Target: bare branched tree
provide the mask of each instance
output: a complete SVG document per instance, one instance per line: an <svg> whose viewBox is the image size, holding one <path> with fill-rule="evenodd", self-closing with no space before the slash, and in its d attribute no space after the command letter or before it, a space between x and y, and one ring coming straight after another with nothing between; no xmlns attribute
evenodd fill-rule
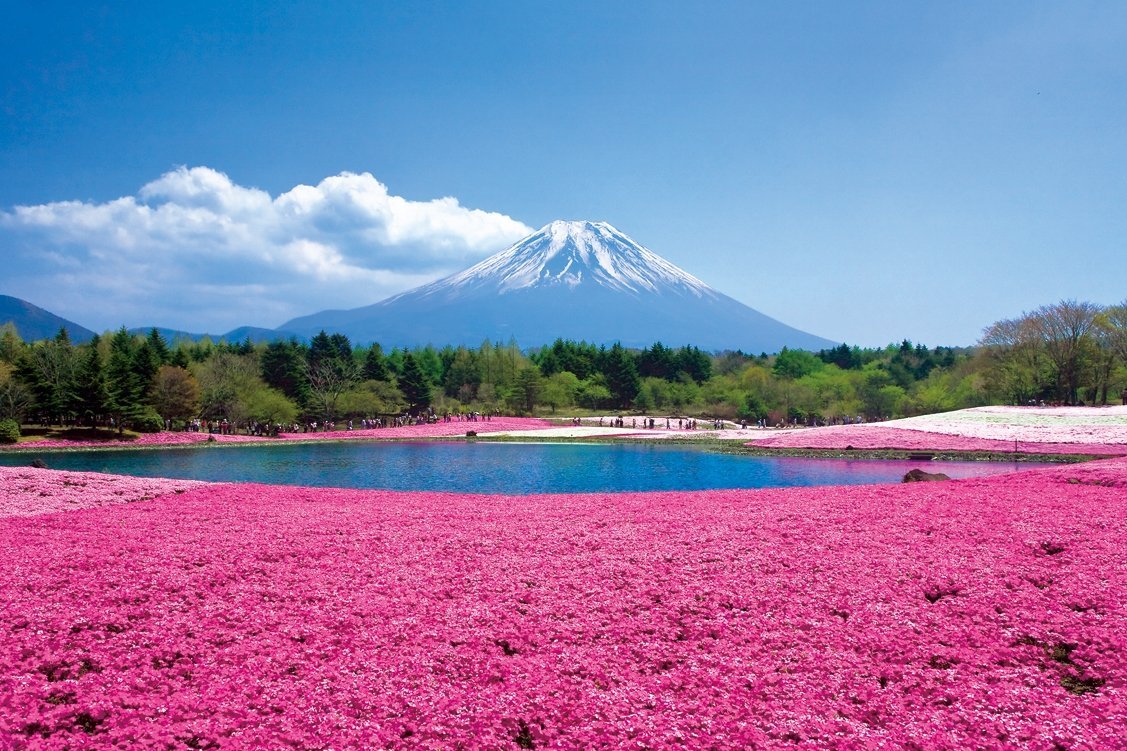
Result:
<svg viewBox="0 0 1127 751"><path fill-rule="evenodd" d="M1038 397L1048 370L1048 363L1043 342L1037 334L1029 316L1020 318L1000 320L985 330L980 341L981 349L980 356L985 362L984 372L993 390L1015 403L1023 403Z"/></svg>
<svg viewBox="0 0 1127 751"><path fill-rule="evenodd" d="M1030 317L1034 329L1044 344L1046 352L1054 366L1058 396L1073 404L1077 401L1082 362L1100 307L1092 303L1066 300L1055 304L1039 307Z"/></svg>
<svg viewBox="0 0 1127 751"><path fill-rule="evenodd" d="M324 421L334 421L338 414L338 405L341 395L361 380L362 371L359 365L352 361L339 358L331 358L311 364L305 363L305 374L309 387L310 408L316 413L321 415Z"/></svg>
<svg viewBox="0 0 1127 751"><path fill-rule="evenodd" d="M31 392L14 378L0 374L0 419L11 419L20 424L35 403Z"/></svg>

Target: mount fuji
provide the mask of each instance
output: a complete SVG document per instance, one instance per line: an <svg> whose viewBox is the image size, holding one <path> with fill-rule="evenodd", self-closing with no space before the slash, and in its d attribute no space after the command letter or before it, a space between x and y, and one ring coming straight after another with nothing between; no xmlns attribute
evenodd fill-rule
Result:
<svg viewBox="0 0 1127 751"><path fill-rule="evenodd" d="M411 346L432 343L476 346L484 341L515 339L522 348L547 344L559 338L602 344L617 342L629 347L646 347L658 341L674 346L691 344L706 350L740 349L748 353L776 352L783 347L816 350L835 346L834 342L788 326L723 294L639 244L606 222L554 221L515 244L461 272L358 309L325 311L291 320L278 328L310 337L321 330L343 333L358 344L377 341L386 346Z"/></svg>

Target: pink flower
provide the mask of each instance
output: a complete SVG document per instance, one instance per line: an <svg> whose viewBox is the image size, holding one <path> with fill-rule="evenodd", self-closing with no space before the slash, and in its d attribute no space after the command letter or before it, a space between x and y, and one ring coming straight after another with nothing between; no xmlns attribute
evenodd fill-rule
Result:
<svg viewBox="0 0 1127 751"><path fill-rule="evenodd" d="M1036 454L1075 454L1112 456L1127 455L1127 443L1081 443L1038 440L1028 437L1022 440L1014 441L970 437L959 435L891 427L881 424L832 426L771 433L746 445L759 447L844 450L848 447L873 450L888 449L930 451L953 451Z"/></svg>
<svg viewBox="0 0 1127 751"><path fill-rule="evenodd" d="M523 497L319 489L104 478L104 487L82 474L0 468L5 516L0 519L0 748L653 748L1120 748L1127 711L1127 566L1127 458L946 483L685 493L548 495ZM42 503L67 508L73 499L82 511L16 516Z"/></svg>

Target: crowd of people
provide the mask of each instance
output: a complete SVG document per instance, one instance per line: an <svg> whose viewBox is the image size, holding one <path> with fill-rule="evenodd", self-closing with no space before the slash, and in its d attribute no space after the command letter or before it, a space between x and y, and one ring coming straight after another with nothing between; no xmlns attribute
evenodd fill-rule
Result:
<svg viewBox="0 0 1127 751"><path fill-rule="evenodd" d="M186 432L206 433L217 435L231 435L239 432L256 436L275 436L284 434L331 432L340 429L351 431L357 428L368 430L393 427L398 428L444 422L479 422L492 420L493 414L474 411L466 412L445 412L439 415L432 409L416 415L408 414L380 416L355 421L351 419L340 425L334 421L312 421L288 424L252 421L240 427L226 418L207 420L196 418L185 422L181 429ZM167 420L164 428L169 431L175 430L172 421Z"/></svg>
<svg viewBox="0 0 1127 751"><path fill-rule="evenodd" d="M663 429L670 430L674 429L673 420L676 419L676 430L695 430L704 428L706 424L710 424L710 429L719 430L726 428L724 420L716 419L709 421L699 421L693 418L674 418L632 417L629 421L629 428L656 429ZM622 415L612 418L599 417L598 421L599 427L606 427L608 418L610 422L609 427L623 428L627 427L626 420ZM582 418L575 417L572 424L578 426L582 424Z"/></svg>

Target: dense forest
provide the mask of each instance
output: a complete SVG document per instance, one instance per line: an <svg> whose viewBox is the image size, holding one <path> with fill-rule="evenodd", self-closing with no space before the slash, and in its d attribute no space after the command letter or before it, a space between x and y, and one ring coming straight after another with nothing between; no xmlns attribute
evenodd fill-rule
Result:
<svg viewBox="0 0 1127 751"><path fill-rule="evenodd" d="M322 332L307 343L292 340L267 343L194 341L166 342L156 330L140 337L123 329L75 346L62 329L53 339L25 343L10 324L0 329L0 420L48 425L105 426L142 431L181 428L192 420L225 421L239 427L384 418L404 414L441 414L474 411L548 415L581 411L695 416L780 424L816 424L861 418L869 421L995 403L1107 403L1127 388L1127 304L1107 307L1067 300L990 326L974 348L927 347L906 340L883 348L838 347L817 353L785 349L774 355L735 352L707 353L691 345L668 347L660 342L640 351L560 340L551 345L523 352L516 343L484 343L477 348L428 346L409 350L353 346L344 335Z"/></svg>

